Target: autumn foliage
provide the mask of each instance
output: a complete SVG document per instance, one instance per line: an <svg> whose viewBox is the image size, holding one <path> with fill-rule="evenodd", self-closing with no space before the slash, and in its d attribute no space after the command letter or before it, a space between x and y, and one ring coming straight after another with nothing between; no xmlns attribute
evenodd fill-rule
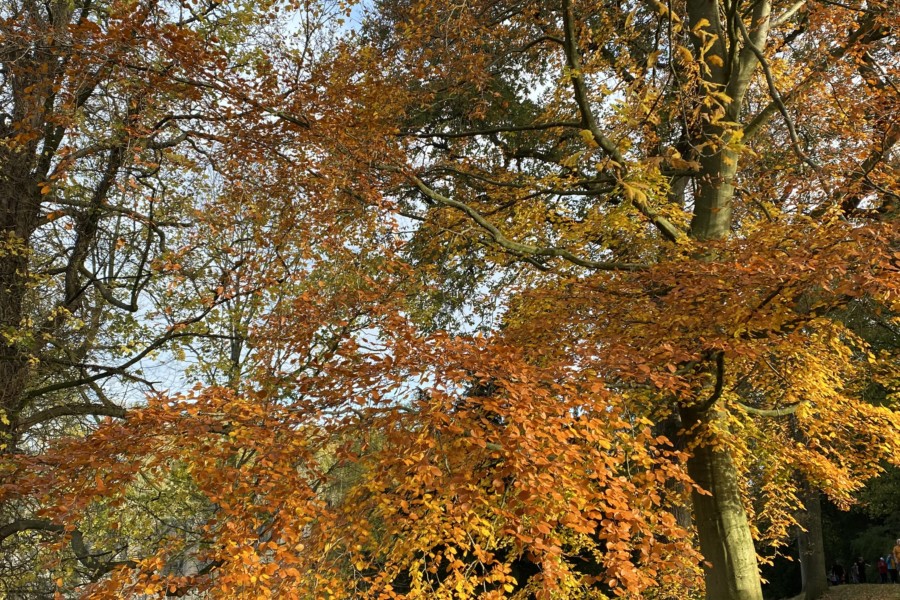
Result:
<svg viewBox="0 0 900 600"><path fill-rule="evenodd" d="M0 10L3 101L12 108L1 116L0 379L0 580L10 597L386 598L624 598L761 600L758 566L784 545L811 489L846 507L886 463L900 464L898 349L874 346L847 318L854 311L885 328L898 328L900 252L897 166L900 11L891 1L841 5L810 0L578 2L387 0L372 4L112 1L17 3Z"/></svg>

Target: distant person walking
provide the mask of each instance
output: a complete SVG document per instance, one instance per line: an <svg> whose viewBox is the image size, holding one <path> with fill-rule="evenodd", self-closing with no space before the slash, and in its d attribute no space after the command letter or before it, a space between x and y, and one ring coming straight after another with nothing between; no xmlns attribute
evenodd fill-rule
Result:
<svg viewBox="0 0 900 600"><path fill-rule="evenodd" d="M888 567L888 571L891 575L891 579L894 583L898 583L897 578L897 572L900 567L900 540L899 538L894 546L894 551L892 552L890 557L894 560L893 565L894 563L893 571L889 565Z"/></svg>
<svg viewBox="0 0 900 600"><path fill-rule="evenodd" d="M836 562L832 568L832 585L839 585L845 583L845 570L840 564Z"/></svg>
<svg viewBox="0 0 900 600"><path fill-rule="evenodd" d="M868 566L863 557L859 557L855 565L857 569L858 583L866 583L866 574L865 570L867 566Z"/></svg>
<svg viewBox="0 0 900 600"><path fill-rule="evenodd" d="M898 563L892 551L892 553L887 556L887 566L890 579L891 583L898 584Z"/></svg>
<svg viewBox="0 0 900 600"><path fill-rule="evenodd" d="M880 583L884 584L888 583L888 573L887 562L883 557L879 557L877 561L877 569L880 581Z"/></svg>

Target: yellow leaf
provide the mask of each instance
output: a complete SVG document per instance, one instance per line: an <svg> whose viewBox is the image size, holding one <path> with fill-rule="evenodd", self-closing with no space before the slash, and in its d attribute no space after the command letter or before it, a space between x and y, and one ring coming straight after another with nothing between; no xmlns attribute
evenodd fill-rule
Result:
<svg viewBox="0 0 900 600"><path fill-rule="evenodd" d="M583 152L578 152L574 154L567 157L560 161L560 164L565 167L571 168L576 166Z"/></svg>
<svg viewBox="0 0 900 600"><path fill-rule="evenodd" d="M595 137L591 131L587 129L580 130L580 134L585 143L591 146L595 147L598 145L596 141Z"/></svg>
<svg viewBox="0 0 900 600"><path fill-rule="evenodd" d="M696 34L704 28L709 26L711 24L707 19L703 18L695 24L696 25L692 28L692 32Z"/></svg>
<svg viewBox="0 0 900 600"><path fill-rule="evenodd" d="M622 182L621 185L623 193L628 201L646 202L648 198L646 194L638 187L634 185L631 185L627 182Z"/></svg>

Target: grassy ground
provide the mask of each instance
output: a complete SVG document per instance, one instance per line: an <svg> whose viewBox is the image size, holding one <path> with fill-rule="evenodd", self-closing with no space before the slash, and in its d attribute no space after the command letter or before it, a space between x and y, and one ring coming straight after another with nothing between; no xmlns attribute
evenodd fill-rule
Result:
<svg viewBox="0 0 900 600"><path fill-rule="evenodd" d="M900 585L884 584L860 584L858 585L842 585L831 588L823 600L900 600ZM795 600L802 600L802 597L798 596Z"/></svg>

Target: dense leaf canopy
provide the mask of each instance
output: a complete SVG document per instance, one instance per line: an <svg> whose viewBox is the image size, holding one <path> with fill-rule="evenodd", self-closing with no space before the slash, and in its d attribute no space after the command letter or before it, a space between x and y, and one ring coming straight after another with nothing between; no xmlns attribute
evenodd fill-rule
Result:
<svg viewBox="0 0 900 600"><path fill-rule="evenodd" d="M846 3L805 0L562 0L551 4L521 0L387 0L365 5L287 2L112 0L38 3L13 0L0 9L0 505L0 590L10 598L52 597L375 598L692 598L761 600L758 566L786 543L811 488L844 507L888 463L900 466L900 418L897 413L900 243L898 157L900 98L900 7L888 0Z"/></svg>

